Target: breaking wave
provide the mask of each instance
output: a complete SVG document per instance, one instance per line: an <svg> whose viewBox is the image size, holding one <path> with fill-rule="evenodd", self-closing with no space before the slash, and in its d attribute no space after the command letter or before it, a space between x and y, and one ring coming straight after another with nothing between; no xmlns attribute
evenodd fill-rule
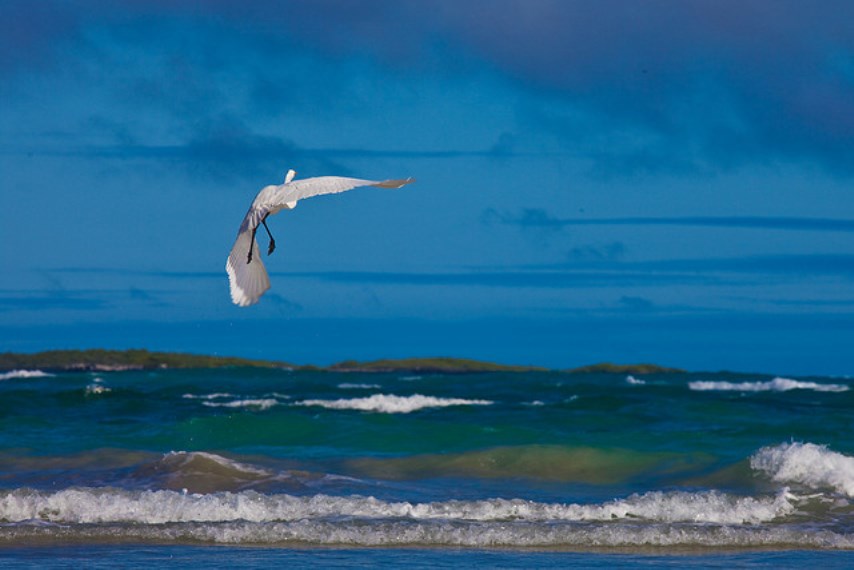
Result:
<svg viewBox="0 0 854 570"><path fill-rule="evenodd" d="M764 473L776 482L786 484L797 484L813 489L830 489L850 497L854 497L854 457L831 451L826 446L809 443L791 443L759 449L750 459L750 464L753 469Z"/></svg>
<svg viewBox="0 0 854 570"><path fill-rule="evenodd" d="M128 523L157 524L191 522L289 522L309 519L322 520L345 517L366 520L428 520L479 522L603 522L624 520L671 523L755 524L772 521L790 514L795 510L795 497L785 492L766 498L738 497L714 491L697 493L683 492L651 492L605 503L589 505L540 503L518 499L494 499L474 501L451 501L424 503L390 502L371 497L318 495L302 497L285 494L266 495L253 491L194 494L170 490L148 491L131 491L112 488L75 488L54 492L18 490L0 495L0 519L9 522L37 520L56 523Z"/></svg>
<svg viewBox="0 0 854 570"><path fill-rule="evenodd" d="M56 375L47 373L40 370L13 370L8 372L0 373L0 381L19 378L37 378L52 377Z"/></svg>
<svg viewBox="0 0 854 570"><path fill-rule="evenodd" d="M271 398L249 398L247 399L241 399L223 402L207 401L202 402L203 406L214 407L241 408L253 408L262 410L266 410L277 405L280 403L277 399Z"/></svg>
<svg viewBox="0 0 854 570"><path fill-rule="evenodd" d="M783 392L796 389L805 390L812 390L820 392L844 392L849 390L849 386L842 384L825 384L807 381L800 381L778 377L770 381L748 382L735 383L726 381L693 381L688 384L691 390L700 391L728 391L757 392L766 391Z"/></svg>
<svg viewBox="0 0 854 570"><path fill-rule="evenodd" d="M288 475L210 453L200 452L172 452L142 466L133 476L148 482L144 488L74 487L61 490L19 489L0 491L0 543L15 544L28 540L195 542L222 544L260 544L352 546L527 547L563 548L677 546L693 547L854 549L854 535L837 526L819 525L804 533L803 517L825 522L831 513L847 513L851 504L844 498L816 500L814 490L828 488L852 496L854 492L854 459L815 444L803 443L761 448L750 459L751 468L784 485L774 492L746 495L714 490L651 491L594 503L551 502L498 498L417 502L357 495L262 493L253 484ZM215 485L210 493L192 482L219 478L233 481L231 490ZM789 485L810 487L805 494L790 490ZM335 476L316 474L317 481Z"/></svg>
<svg viewBox="0 0 854 570"><path fill-rule="evenodd" d="M426 408L436 408L452 406L489 405L495 403L489 400L452 398L441 398L417 394L410 396L401 396L381 394L376 394L372 396L361 398L329 400L315 399L306 400L293 404L301 406L318 406L329 409L348 410L355 410L386 413L408 413Z"/></svg>
<svg viewBox="0 0 854 570"><path fill-rule="evenodd" d="M90 540L195 541L234 544L299 544L369 546L558 547L726 546L730 547L793 546L816 548L854 548L854 536L823 529L808 533L776 523L795 512L799 499L785 491L763 498L743 497L717 492L652 492L593 505L544 503L499 499L419 503L382 501L372 497L317 495L305 498L286 494L266 495L254 491L226 492L205 495L174 491L130 491L111 488L76 488L51 493L21 489L0 495L0 540L10 542L43 536L56 540L63 537Z"/></svg>

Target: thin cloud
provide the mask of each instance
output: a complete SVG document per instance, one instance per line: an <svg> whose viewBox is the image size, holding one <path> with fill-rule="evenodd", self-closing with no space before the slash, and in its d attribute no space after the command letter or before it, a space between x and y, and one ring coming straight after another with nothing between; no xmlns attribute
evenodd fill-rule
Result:
<svg viewBox="0 0 854 570"><path fill-rule="evenodd" d="M519 266L490 270L471 268L457 272L337 271L308 271L270 272L278 279L310 279L347 284L359 284L458 287L462 286L516 288L579 288L603 286L646 286L688 284L707 286L755 280L764 276L775 274L801 278L804 274L838 277L849 279L854 278L854 255L764 255L723 258L704 258L657 260L638 262L623 261L618 245L610 258L602 256L577 257L562 263ZM219 272L199 271L173 272L94 268L63 268L49 271L102 274L108 273L138 277L143 276L182 280L224 280L224 274Z"/></svg>
<svg viewBox="0 0 854 570"><path fill-rule="evenodd" d="M518 226L524 228L543 228L560 229L572 226L673 226L798 231L841 232L854 232L854 220L847 219L749 216L728 216L640 217L578 218L557 218L541 209L524 209L518 214L502 212L491 208L483 211L481 221L487 224L496 223Z"/></svg>
<svg viewBox="0 0 854 570"><path fill-rule="evenodd" d="M665 274L627 271L623 272L586 270L582 271L550 268L539 270L512 270L487 272L433 273L371 272L315 272L283 273L280 277L308 278L341 283L368 283L378 285L396 285L458 287L537 288L580 288L617 285L628 286L646 286L684 284L713 284L718 280L711 276L698 275L690 272L684 273L673 272Z"/></svg>
<svg viewBox="0 0 854 570"><path fill-rule="evenodd" d="M854 255L846 254L818 254L806 255L790 254L788 255L762 255L727 258L667 260L630 264L634 267L668 271L693 271L717 273L723 272L749 274L790 274L794 276L813 275L824 275L848 278L854 277Z"/></svg>

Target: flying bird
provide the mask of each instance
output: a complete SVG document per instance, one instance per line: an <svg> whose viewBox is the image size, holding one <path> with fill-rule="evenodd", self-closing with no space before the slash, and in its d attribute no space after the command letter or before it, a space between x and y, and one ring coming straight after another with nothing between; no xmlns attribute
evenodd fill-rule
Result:
<svg viewBox="0 0 854 570"><path fill-rule="evenodd" d="M226 268L229 279L231 299L236 304L243 307L257 303L260 298L270 287L269 277L261 258L258 244L255 238L259 225L263 226L269 237L268 255L272 254L276 246L275 241L266 223L268 217L282 210L295 208L299 200L319 195L343 192L357 187L370 186L385 188L399 188L414 181L413 178L379 181L330 176L310 178L294 181L295 171L289 170L282 185L267 185L257 195L241 223L236 240L227 259Z"/></svg>

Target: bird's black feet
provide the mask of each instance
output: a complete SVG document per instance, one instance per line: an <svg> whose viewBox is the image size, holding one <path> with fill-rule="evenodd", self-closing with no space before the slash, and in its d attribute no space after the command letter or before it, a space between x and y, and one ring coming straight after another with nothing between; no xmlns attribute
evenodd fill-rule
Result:
<svg viewBox="0 0 854 570"><path fill-rule="evenodd" d="M271 238L268 249L268 256L272 254L275 249L276 245L275 240Z"/></svg>
<svg viewBox="0 0 854 570"><path fill-rule="evenodd" d="M247 257L247 264L251 263L252 259L252 251L250 248L250 250Z"/></svg>

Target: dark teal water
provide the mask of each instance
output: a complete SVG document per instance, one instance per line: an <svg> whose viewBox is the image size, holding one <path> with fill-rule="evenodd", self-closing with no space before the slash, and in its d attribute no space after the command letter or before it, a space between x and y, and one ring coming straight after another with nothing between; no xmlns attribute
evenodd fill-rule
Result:
<svg viewBox="0 0 854 570"><path fill-rule="evenodd" d="M746 566L773 559L783 566L822 556L828 565L850 561L854 546L854 392L848 379L705 374L628 377L620 375L516 374L421 375L300 372L281 370L230 369L181 371L39 374L32 371L0 375L0 557L23 564L102 556L104 551L135 552L140 566L160 557L218 557L260 566L288 559L287 564L380 565L402 559L434 566L484 563L496 567L579 565L593 567L687 562L714 566L730 555Z"/></svg>

